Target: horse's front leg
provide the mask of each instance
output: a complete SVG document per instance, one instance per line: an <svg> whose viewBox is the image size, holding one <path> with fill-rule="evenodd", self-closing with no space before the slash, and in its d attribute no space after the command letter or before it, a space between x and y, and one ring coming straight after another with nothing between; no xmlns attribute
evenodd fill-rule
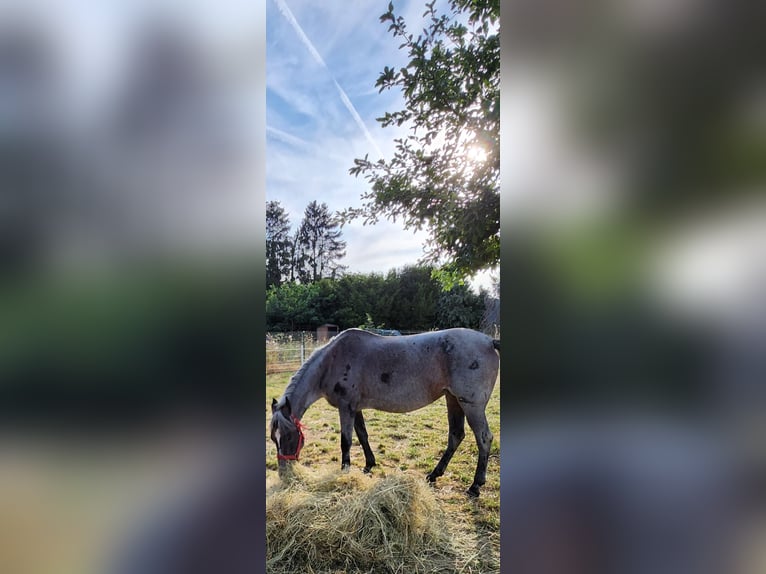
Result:
<svg viewBox="0 0 766 574"><path fill-rule="evenodd" d="M342 407L339 409L340 413L341 437L341 469L344 470L350 468L350 449L352 441L352 436L356 412L348 407Z"/></svg>

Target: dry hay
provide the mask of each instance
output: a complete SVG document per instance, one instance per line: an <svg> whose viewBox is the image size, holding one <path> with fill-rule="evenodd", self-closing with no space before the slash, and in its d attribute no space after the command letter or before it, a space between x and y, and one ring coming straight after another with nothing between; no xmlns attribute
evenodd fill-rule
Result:
<svg viewBox="0 0 766 574"><path fill-rule="evenodd" d="M457 541L437 500L424 480L403 474L397 474L378 479L354 470L344 473L313 474L297 465L296 470L267 494L266 510L267 550L267 571L271 574L303 572L311 574L344 572L433 573L456 572L456 562L461 562L455 550Z"/></svg>

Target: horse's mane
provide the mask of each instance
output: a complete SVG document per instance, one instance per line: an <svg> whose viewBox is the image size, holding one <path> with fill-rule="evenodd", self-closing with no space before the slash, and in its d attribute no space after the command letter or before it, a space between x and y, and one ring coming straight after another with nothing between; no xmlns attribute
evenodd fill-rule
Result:
<svg viewBox="0 0 766 574"><path fill-rule="evenodd" d="M314 349L308 358L292 377L283 394L282 399L287 398L289 399L296 386L300 383L304 376L308 371L313 369L315 365L319 363L324 355L324 351L334 342L337 336L331 338L328 342Z"/></svg>

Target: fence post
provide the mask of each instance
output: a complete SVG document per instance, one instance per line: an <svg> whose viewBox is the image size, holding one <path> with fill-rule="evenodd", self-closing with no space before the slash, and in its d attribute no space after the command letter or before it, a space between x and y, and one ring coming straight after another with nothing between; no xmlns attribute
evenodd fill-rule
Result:
<svg viewBox="0 0 766 574"><path fill-rule="evenodd" d="M301 360L300 362L302 366L305 361L305 341L303 336L301 336Z"/></svg>

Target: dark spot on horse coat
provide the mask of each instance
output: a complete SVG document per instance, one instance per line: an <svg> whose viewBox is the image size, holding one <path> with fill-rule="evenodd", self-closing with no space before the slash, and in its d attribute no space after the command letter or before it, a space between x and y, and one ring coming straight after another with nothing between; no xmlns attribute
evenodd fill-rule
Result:
<svg viewBox="0 0 766 574"><path fill-rule="evenodd" d="M476 360L475 360L469 365L469 369L473 370L478 369L479 365L478 361Z"/></svg>
<svg viewBox="0 0 766 574"><path fill-rule="evenodd" d="M333 389L336 394L340 396L344 396L346 394L346 390L340 383L336 383L336 384Z"/></svg>
<svg viewBox="0 0 766 574"><path fill-rule="evenodd" d="M454 349L454 344L446 337L442 339L441 344L443 351L448 354Z"/></svg>
<svg viewBox="0 0 766 574"><path fill-rule="evenodd" d="M391 373L383 372L385 373L382 373L380 378L383 383L390 383Z"/></svg>

